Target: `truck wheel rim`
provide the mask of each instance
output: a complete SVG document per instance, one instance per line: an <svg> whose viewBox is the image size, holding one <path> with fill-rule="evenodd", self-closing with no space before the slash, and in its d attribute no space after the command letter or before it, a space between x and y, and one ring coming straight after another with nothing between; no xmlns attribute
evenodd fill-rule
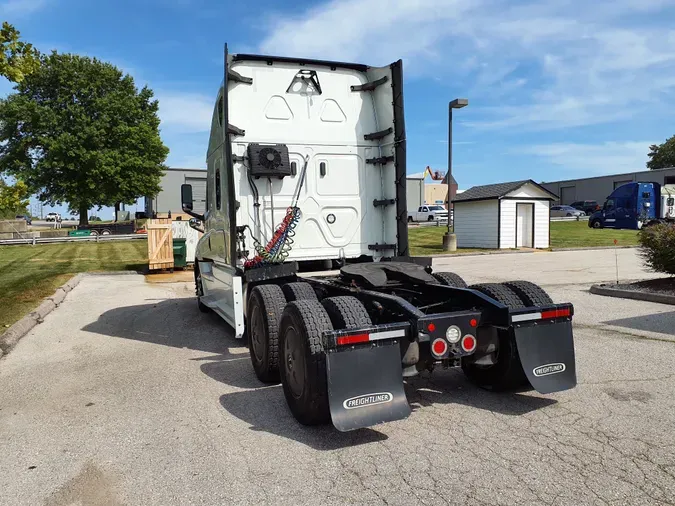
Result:
<svg viewBox="0 0 675 506"><path fill-rule="evenodd" d="M286 378L288 387L293 397L298 399L302 396L304 389L304 370L305 366L303 344L301 337L293 326L289 326L286 330L284 342L284 366L286 373Z"/></svg>
<svg viewBox="0 0 675 506"><path fill-rule="evenodd" d="M266 333L264 327L260 306L256 305L253 310L252 319L252 325L253 329L252 338L252 342L253 350L256 361L261 362L263 361L264 351L264 344L263 340Z"/></svg>

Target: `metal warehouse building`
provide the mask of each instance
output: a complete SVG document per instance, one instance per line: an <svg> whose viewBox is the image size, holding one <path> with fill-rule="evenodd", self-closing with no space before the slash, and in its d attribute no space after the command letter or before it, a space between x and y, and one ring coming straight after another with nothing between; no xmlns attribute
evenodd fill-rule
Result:
<svg viewBox="0 0 675 506"><path fill-rule="evenodd" d="M148 216L152 216L152 212L156 212L158 217L166 217L170 211L173 217L183 214L181 202L181 184L192 184L194 204L194 211L201 214L205 213L206 207L206 187L207 173L206 169L167 168L160 182L161 191L154 198L146 197L145 202L145 211Z"/></svg>
<svg viewBox="0 0 675 506"><path fill-rule="evenodd" d="M650 170L629 173L552 182L541 182L542 186L553 193L559 195L561 204L568 205L576 201L587 200L595 200L601 205L616 188L624 184L632 182L656 182L660 184L675 184L675 167L666 169Z"/></svg>

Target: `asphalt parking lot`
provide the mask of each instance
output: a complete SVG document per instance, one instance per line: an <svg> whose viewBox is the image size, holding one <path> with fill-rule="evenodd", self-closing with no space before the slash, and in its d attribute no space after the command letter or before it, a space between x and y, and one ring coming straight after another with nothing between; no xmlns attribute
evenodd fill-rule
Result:
<svg viewBox="0 0 675 506"><path fill-rule="evenodd" d="M471 282L525 278L544 285L556 301L575 303L575 339L579 384L576 389L547 396L532 392L495 394L477 389L466 381L461 371L441 370L411 381L405 389L414 411L408 419L343 434L330 427L309 428L298 425L288 412L280 386L262 386L254 376L245 347L217 316L200 314L189 283L153 284L138 275L88 276L46 320L27 335L0 365L0 504L29 505L319 504L603 505L675 504L675 308L666 305L606 298L588 293L589 283L614 279L614 251L599 251L461 257L437 261L437 270L454 270ZM653 277L642 270L634 249L618 251L621 279Z"/></svg>

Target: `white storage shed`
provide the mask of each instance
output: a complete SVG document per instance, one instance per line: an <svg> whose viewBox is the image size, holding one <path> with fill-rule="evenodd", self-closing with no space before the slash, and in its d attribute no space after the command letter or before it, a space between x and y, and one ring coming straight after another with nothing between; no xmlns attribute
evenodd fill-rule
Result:
<svg viewBox="0 0 675 506"><path fill-rule="evenodd" d="M488 248L492 249L529 248L548 248L550 228L550 203L559 197L531 180L520 181L473 187L456 196L453 202L454 212L454 231L457 237L457 246L461 248Z"/></svg>

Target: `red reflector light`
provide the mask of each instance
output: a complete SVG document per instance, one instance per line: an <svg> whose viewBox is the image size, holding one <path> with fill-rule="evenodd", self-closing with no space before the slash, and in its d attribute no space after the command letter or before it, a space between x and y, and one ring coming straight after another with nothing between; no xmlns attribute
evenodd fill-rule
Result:
<svg viewBox="0 0 675 506"><path fill-rule="evenodd" d="M369 334L358 334L356 335L351 335L338 337L336 341L338 345L346 345L362 343L369 341Z"/></svg>
<svg viewBox="0 0 675 506"><path fill-rule="evenodd" d="M448 348L448 346L445 340L439 338L435 340L432 344L432 349L433 353L437 356L443 356L446 352Z"/></svg>
<svg viewBox="0 0 675 506"><path fill-rule="evenodd" d="M467 352L469 352L473 351L476 347L476 339L471 335L465 335L462 340L461 345L463 350Z"/></svg>
<svg viewBox="0 0 675 506"><path fill-rule="evenodd" d="M476 327L478 322L477 321L475 318L470 320L470 326L475 328Z"/></svg>
<svg viewBox="0 0 675 506"><path fill-rule="evenodd" d="M565 308L563 309L559 309L555 310L545 311L541 313L541 319L550 319L568 317L572 314L569 308Z"/></svg>
<svg viewBox="0 0 675 506"><path fill-rule="evenodd" d="M436 327L434 323L429 323L427 327L427 328L429 332L434 332L436 329Z"/></svg>

